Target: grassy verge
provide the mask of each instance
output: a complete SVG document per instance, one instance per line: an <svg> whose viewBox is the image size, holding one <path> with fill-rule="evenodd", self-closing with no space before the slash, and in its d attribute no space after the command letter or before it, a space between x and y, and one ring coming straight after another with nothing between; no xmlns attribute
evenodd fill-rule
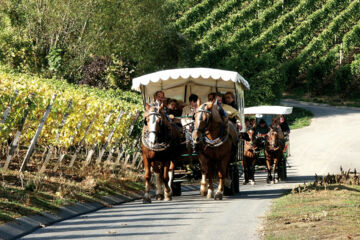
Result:
<svg viewBox="0 0 360 240"><path fill-rule="evenodd" d="M296 129L304 127L309 126L311 122L311 120L313 116L312 112L309 111L301 108L295 107L294 106L292 114L288 115L287 118L288 123L291 129Z"/></svg>
<svg viewBox="0 0 360 240"><path fill-rule="evenodd" d="M96 201L105 204L101 198L108 195L139 193L143 190L143 182L135 179L120 177L115 177L109 174L98 174L94 173L94 176L78 177L61 176L51 177L39 175L35 176L30 173L26 173L22 179L17 171L0 171L1 180L0 193L0 224L10 221L21 216L34 214L43 212L56 213L61 206L68 205L77 202L81 202Z"/></svg>
<svg viewBox="0 0 360 240"><path fill-rule="evenodd" d="M264 232L266 240L279 239L360 239L360 186L337 184L329 184L331 185L301 187L298 191L294 191L290 194L286 195L275 201L266 219Z"/></svg>

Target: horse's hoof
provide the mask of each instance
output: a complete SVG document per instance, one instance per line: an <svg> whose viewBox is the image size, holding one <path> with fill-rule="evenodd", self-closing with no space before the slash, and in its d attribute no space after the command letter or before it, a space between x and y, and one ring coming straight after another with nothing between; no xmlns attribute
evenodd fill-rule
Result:
<svg viewBox="0 0 360 240"><path fill-rule="evenodd" d="M267 179L267 183L268 185L271 181L272 180Z"/></svg>
<svg viewBox="0 0 360 240"><path fill-rule="evenodd" d="M255 185L255 181L254 180L250 180L250 184L253 185Z"/></svg>
<svg viewBox="0 0 360 240"><path fill-rule="evenodd" d="M272 179L271 184L275 184L275 181L273 180Z"/></svg>
<svg viewBox="0 0 360 240"><path fill-rule="evenodd" d="M204 190L203 192L201 189L200 194L202 196L207 196L207 191Z"/></svg>
<svg viewBox="0 0 360 240"><path fill-rule="evenodd" d="M149 198L143 198L143 204L147 204L151 203L151 199Z"/></svg>
<svg viewBox="0 0 360 240"><path fill-rule="evenodd" d="M218 193L215 194L214 200L222 200L223 198L223 194L218 192Z"/></svg>
<svg viewBox="0 0 360 240"><path fill-rule="evenodd" d="M277 179L275 179L275 183L278 183L280 181Z"/></svg>
<svg viewBox="0 0 360 240"><path fill-rule="evenodd" d="M243 181L243 185L248 185L246 184L250 182L246 181Z"/></svg>
<svg viewBox="0 0 360 240"><path fill-rule="evenodd" d="M164 200L164 195L162 194L157 194L156 196L156 200Z"/></svg>
<svg viewBox="0 0 360 240"><path fill-rule="evenodd" d="M214 196L213 191L209 189L207 195L206 194L207 198L208 199L212 199Z"/></svg>
<svg viewBox="0 0 360 240"><path fill-rule="evenodd" d="M170 195L169 197L165 197L164 200L165 201L171 201L172 199L172 197Z"/></svg>

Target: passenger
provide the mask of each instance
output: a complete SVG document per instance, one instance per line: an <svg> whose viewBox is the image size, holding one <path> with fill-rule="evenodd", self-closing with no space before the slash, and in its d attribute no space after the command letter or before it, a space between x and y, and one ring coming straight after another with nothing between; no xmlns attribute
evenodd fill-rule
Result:
<svg viewBox="0 0 360 240"><path fill-rule="evenodd" d="M281 129L285 135L289 135L290 131L289 125L288 124L286 120L282 114L280 117L280 125Z"/></svg>
<svg viewBox="0 0 360 240"><path fill-rule="evenodd" d="M163 91L156 91L154 95L154 102L160 105L165 102L166 98L165 100L165 95Z"/></svg>
<svg viewBox="0 0 360 240"><path fill-rule="evenodd" d="M191 94L189 97L189 105L184 107L183 109L182 116L187 116L192 118L192 116L193 116L195 112L197 107L198 107L197 104L198 96L194 94Z"/></svg>
<svg viewBox="0 0 360 240"><path fill-rule="evenodd" d="M256 127L256 123L255 119L251 118L253 119L250 119L250 126L255 129Z"/></svg>
<svg viewBox="0 0 360 240"><path fill-rule="evenodd" d="M241 117L239 112L234 108L229 105L225 104L222 103L222 94L218 93L216 95L216 99L218 104L221 108L220 110L220 114L225 117L226 117L234 123L240 132L242 128L241 121Z"/></svg>
<svg viewBox="0 0 360 240"><path fill-rule="evenodd" d="M214 100L216 96L216 93L214 92L210 93L208 95L208 101L210 101L210 102Z"/></svg>
<svg viewBox="0 0 360 240"><path fill-rule="evenodd" d="M167 110L167 114L169 115L173 115L175 117L180 117L181 115L181 113L178 108L178 104L176 99L171 99L168 101Z"/></svg>
<svg viewBox="0 0 360 240"><path fill-rule="evenodd" d="M264 119L262 119L259 121L259 125L255 128L255 133L256 135L261 134L267 134L269 132L269 128L266 123Z"/></svg>
<svg viewBox="0 0 360 240"><path fill-rule="evenodd" d="M245 126L247 131L249 128L251 128L250 122L249 118L245 118Z"/></svg>
<svg viewBox="0 0 360 240"><path fill-rule="evenodd" d="M231 106L235 109L238 109L238 106L235 101L235 97L233 93L231 92L227 92L224 96L225 103Z"/></svg>

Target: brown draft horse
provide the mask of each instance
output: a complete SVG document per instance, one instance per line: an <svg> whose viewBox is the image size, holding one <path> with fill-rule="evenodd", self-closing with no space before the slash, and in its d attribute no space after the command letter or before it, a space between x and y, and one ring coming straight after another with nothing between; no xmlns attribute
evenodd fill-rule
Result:
<svg viewBox="0 0 360 240"><path fill-rule="evenodd" d="M255 131L251 126L247 131L250 140L249 141L245 141L244 148L244 157L243 161L244 175L244 182L243 184L245 185L250 182L251 186L255 184L254 173L255 173L256 153L257 146L255 144Z"/></svg>
<svg viewBox="0 0 360 240"><path fill-rule="evenodd" d="M219 179L219 183L217 191L214 197L215 200L222 200L224 188L224 181L227 174L227 169L234 155L235 157L238 138L236 128L231 122L221 116L219 112L220 107L217 103L211 102L205 103L200 106L200 102L198 100L198 107L194 116L195 122L195 127L192 136L195 145L199 152L198 152L201 168L202 176L200 192L202 196L207 196L207 198L213 198L213 178L217 172ZM208 185L206 185L206 181L208 178Z"/></svg>
<svg viewBox="0 0 360 240"><path fill-rule="evenodd" d="M175 159L177 153L181 151L179 148L182 138L182 132L175 124L171 123L162 110L164 105L158 106L152 106L146 105L145 122L142 133L142 154L145 172L145 193L143 199L143 203L151 203L150 190L151 186L150 182L151 178L151 166L155 173L156 179L156 198L159 200L163 200L165 195L165 201L172 200L171 179L170 179L173 175L174 163L171 159ZM162 191L162 184L164 187L164 195Z"/></svg>
<svg viewBox="0 0 360 240"><path fill-rule="evenodd" d="M283 147L284 149L282 138L283 140L283 134L276 118L274 119L273 120L272 125L268 134L267 134L265 150L266 163L268 172L267 181L269 183L277 183L279 180L279 174L275 174L279 172L277 168L278 164L282 159L283 155ZM273 163L273 169L274 181L271 174L271 163Z"/></svg>

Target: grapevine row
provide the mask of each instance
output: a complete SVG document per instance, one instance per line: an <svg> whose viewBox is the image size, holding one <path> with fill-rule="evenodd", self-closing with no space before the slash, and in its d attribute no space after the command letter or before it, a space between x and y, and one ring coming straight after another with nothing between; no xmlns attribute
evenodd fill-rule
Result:
<svg viewBox="0 0 360 240"><path fill-rule="evenodd" d="M208 31L206 35L199 41L196 42L197 47L201 49L208 45L212 45L212 42L224 36L228 33L234 31L234 28L235 29L240 26L244 26L246 20L250 19L255 17L258 9L259 3L258 1L252 1L249 6L246 7L241 10L237 13L231 16L227 22L212 30ZM266 1L267 3L267 0L258 0L261 1Z"/></svg>
<svg viewBox="0 0 360 240"><path fill-rule="evenodd" d="M290 34L281 39L281 40L276 47L274 51L277 56L281 57L286 50L286 56L297 49L303 48L311 38L316 30L322 27L328 23L331 19L337 15L339 11L343 8L345 4L348 4L348 0L343 0L341 1L337 0L333 0L326 3L323 7L307 17L305 21L304 21Z"/></svg>
<svg viewBox="0 0 360 240"><path fill-rule="evenodd" d="M302 0L297 7L290 12L284 15L274 24L253 41L252 42L249 47L256 50L263 49L271 41L278 39L281 33L286 33L286 29L294 25L299 17L304 16L310 12L314 11L317 7L320 1L318 0Z"/></svg>
<svg viewBox="0 0 360 240"><path fill-rule="evenodd" d="M205 0L195 6L191 8L183 14L180 18L176 20L175 25L178 29L184 29L188 27L192 24L196 22L207 13L211 11L212 8L220 2L220 0Z"/></svg>
<svg viewBox="0 0 360 240"><path fill-rule="evenodd" d="M38 141L40 145L46 146L53 145L59 147L67 147L78 144L84 135L86 128L96 115L97 116L92 126L92 133L85 136L85 143L88 144L100 143L104 141L103 136L98 133L103 127L106 116L111 112L115 113L121 110L128 112L122 120L122 124L117 129L114 135L114 139L126 136L126 132L129 126L129 117L139 110L139 105L132 104L112 97L99 96L99 94L89 88L77 87L64 83L50 84L35 77L21 77L5 74L0 74L0 81L1 95L3 99L8 99L13 95L14 87L19 90L19 94L6 121L1 127L0 138L2 142L9 137L13 137L18 128L24 116L25 111L29 113L24 124L21 139L22 144L29 144L44 113L44 110L48 105L52 95L57 94L56 100L52 105L51 111ZM66 111L70 98L73 102L64 126L58 139L55 137L58 134L60 121L63 117ZM105 132L114 126L115 116L110 120ZM75 126L80 122L82 123L79 129ZM72 141L70 136L74 136ZM87 91L87 94L82 93Z"/></svg>
<svg viewBox="0 0 360 240"><path fill-rule="evenodd" d="M352 24L357 23L360 17L360 0L355 0L343 11L337 16L327 29L322 32L319 36L310 42L297 57L297 61L305 65L306 65L308 61L318 58L332 46L334 42L334 35L341 39L344 34L345 34L346 30L350 28Z"/></svg>
<svg viewBox="0 0 360 240"><path fill-rule="evenodd" d="M238 8L236 7L242 5L240 4L244 2L244 0L226 0L223 4L219 5L219 7L214 10L207 16L202 20L192 25L186 29L185 29L183 33L188 36L192 39L198 39L207 31L214 25L218 23L221 19L226 17L229 13L235 11L233 10Z"/></svg>

